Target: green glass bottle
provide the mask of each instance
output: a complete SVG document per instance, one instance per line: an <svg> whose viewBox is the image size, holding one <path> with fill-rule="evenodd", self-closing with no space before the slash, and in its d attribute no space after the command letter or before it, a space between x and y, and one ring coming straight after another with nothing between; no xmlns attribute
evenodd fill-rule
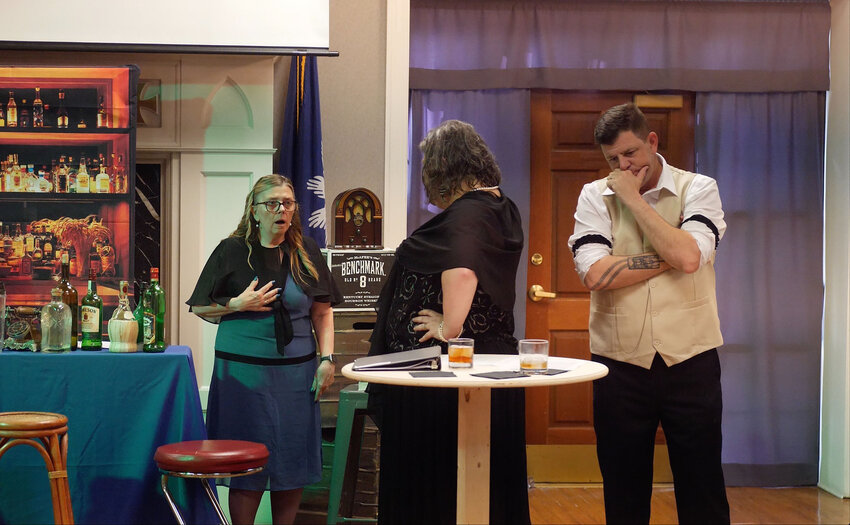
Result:
<svg viewBox="0 0 850 525"><path fill-rule="evenodd" d="M159 269L155 267L151 269L151 283L143 295L144 335L144 339L143 352L163 352L166 346L164 339L164 322L166 306L165 298L165 294L159 283Z"/></svg>
<svg viewBox="0 0 850 525"><path fill-rule="evenodd" d="M144 344L144 311L143 306L145 291L146 293L147 283L143 281L137 282L138 290L138 301L133 313L138 325L137 344Z"/></svg>
<svg viewBox="0 0 850 525"><path fill-rule="evenodd" d="M81 350L89 350L98 351L102 349L103 302L97 293L96 276L95 270L91 267L89 271L88 291L81 301L80 313L81 333L82 331Z"/></svg>

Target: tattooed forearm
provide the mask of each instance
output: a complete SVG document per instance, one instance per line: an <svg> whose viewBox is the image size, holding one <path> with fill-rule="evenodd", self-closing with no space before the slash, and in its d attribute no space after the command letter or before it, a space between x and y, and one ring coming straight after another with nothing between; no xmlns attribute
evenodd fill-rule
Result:
<svg viewBox="0 0 850 525"><path fill-rule="evenodd" d="M660 268L663 261L657 254L647 254L625 257L616 261L608 267L596 281L592 283L586 283L590 290L604 290L613 286L616 279L625 270L656 270ZM621 283L620 286L624 285L626 283Z"/></svg>
<svg viewBox="0 0 850 525"><path fill-rule="evenodd" d="M621 272L627 268L627 260L620 260L611 265L600 277L597 282L593 283L587 287L591 290L602 290L607 288Z"/></svg>
<svg viewBox="0 0 850 525"><path fill-rule="evenodd" d="M650 269L656 269L660 268L662 260L657 254L651 254L649 255L641 255L629 257L627 259L629 269L633 270Z"/></svg>

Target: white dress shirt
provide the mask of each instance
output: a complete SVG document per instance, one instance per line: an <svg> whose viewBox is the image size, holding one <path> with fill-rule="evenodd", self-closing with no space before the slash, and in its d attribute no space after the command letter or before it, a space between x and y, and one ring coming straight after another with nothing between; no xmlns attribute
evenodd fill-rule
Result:
<svg viewBox="0 0 850 525"><path fill-rule="evenodd" d="M700 266L709 261L726 229L726 225L716 180L697 173L684 196L683 222L679 228L688 232L696 239L701 255ZM600 193L596 182L585 184L579 197L575 216L575 227L573 235L569 238L568 245L572 251L576 241L584 237L595 235L604 237L608 241L607 245L601 242L590 242L580 245L574 254L576 269L582 281L592 265L604 257L612 253L612 222L602 196L615 194L609 187ZM663 157L658 155L662 165L662 173L656 186L643 194L642 198L654 209L662 189L668 189L673 195L677 193L672 176L671 169ZM717 228L717 235L706 223L688 218L701 217L711 222Z"/></svg>

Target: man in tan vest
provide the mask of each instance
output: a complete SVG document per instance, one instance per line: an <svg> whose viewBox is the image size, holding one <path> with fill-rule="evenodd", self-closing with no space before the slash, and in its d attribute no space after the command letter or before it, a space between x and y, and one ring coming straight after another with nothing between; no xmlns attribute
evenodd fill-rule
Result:
<svg viewBox="0 0 850 525"><path fill-rule="evenodd" d="M595 126L595 139L612 170L606 178L584 185L577 205L575 231L569 241L579 275L591 293L590 344L593 359L609 367L609 375L593 383L593 404L598 458L603 477L606 523L649 523L655 433L660 422L664 430L673 474L679 523L730 523L721 462L721 428L722 398L717 347L722 345L715 294L714 254L726 228L716 182L711 178L672 167L657 153L658 135L650 130L644 115L633 103L607 109Z"/></svg>

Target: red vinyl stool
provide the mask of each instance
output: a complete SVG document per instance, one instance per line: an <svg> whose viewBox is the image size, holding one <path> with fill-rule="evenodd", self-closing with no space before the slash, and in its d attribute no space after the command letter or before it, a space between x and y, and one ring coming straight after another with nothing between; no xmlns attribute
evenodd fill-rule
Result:
<svg viewBox="0 0 850 525"><path fill-rule="evenodd" d="M168 488L168 476L200 479L208 497L212 503L223 525L229 524L209 483L209 479L233 477L248 475L261 471L267 463L269 452L265 445L248 441L228 440L197 440L163 445L157 448L153 459L162 473L161 486L172 511L180 525L186 525Z"/></svg>
<svg viewBox="0 0 850 525"><path fill-rule="evenodd" d="M0 456L15 446L24 444L32 446L39 452L46 464L51 491L54 517L54 524L74 524L69 485L67 477L67 441L68 419L65 415L46 412L0 412Z"/></svg>

